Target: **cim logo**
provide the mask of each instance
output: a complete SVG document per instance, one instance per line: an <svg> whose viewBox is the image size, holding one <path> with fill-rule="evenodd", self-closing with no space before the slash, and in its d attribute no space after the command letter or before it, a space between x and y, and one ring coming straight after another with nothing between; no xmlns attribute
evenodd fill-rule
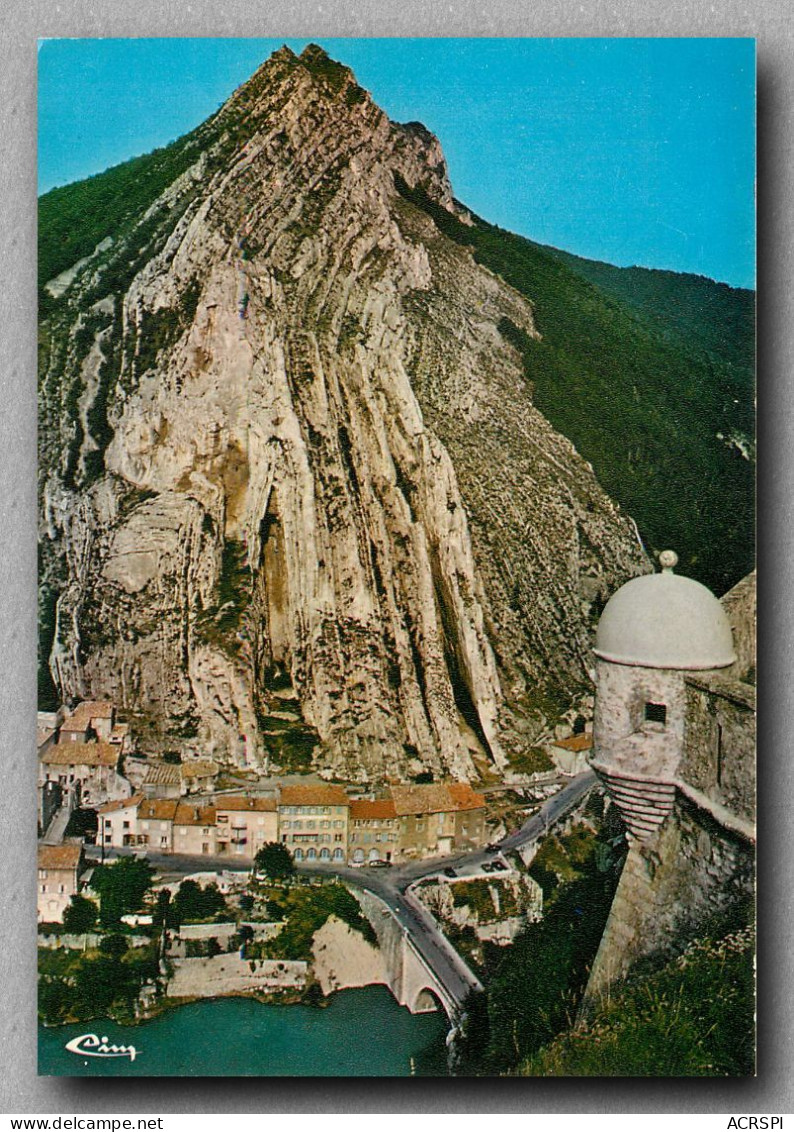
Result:
<svg viewBox="0 0 794 1132"><path fill-rule="evenodd" d="M132 1045L120 1045L110 1044L107 1036L100 1037L93 1033L89 1033L71 1039L65 1046L68 1051L81 1056L86 1056L104 1058L129 1057L130 1061L134 1061L137 1053L136 1047Z"/></svg>

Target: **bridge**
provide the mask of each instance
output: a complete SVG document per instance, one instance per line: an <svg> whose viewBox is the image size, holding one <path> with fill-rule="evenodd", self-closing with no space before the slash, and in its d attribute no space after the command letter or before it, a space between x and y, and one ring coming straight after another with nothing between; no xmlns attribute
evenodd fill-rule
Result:
<svg viewBox="0 0 794 1132"><path fill-rule="evenodd" d="M353 891L377 937L389 987L396 1001L414 1013L434 1011L441 1005L453 1025L459 1020L469 993L483 989L482 985L440 931L435 921L420 903L385 887L379 894L374 891L368 878L367 887L352 886Z"/></svg>
<svg viewBox="0 0 794 1132"><path fill-rule="evenodd" d="M459 876L475 873L490 856L488 851L481 850L436 862L423 861L396 868L389 875L375 874L374 870L333 869L353 891L377 936L387 974L388 984L396 1000L414 1013L432 1010L440 1003L454 1027L462 1012L466 1000L471 991L483 991L483 985L443 934L434 918L412 891L412 886L424 876L437 874L443 866L455 866ZM499 846L504 850L523 850L542 838L584 802L598 780L589 768L548 801L514 833L504 838Z"/></svg>

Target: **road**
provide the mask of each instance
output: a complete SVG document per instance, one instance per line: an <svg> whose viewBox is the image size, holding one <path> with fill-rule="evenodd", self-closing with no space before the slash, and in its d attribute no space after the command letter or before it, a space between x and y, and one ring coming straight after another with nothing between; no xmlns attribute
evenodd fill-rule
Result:
<svg viewBox="0 0 794 1132"><path fill-rule="evenodd" d="M348 865L299 864L295 867L300 874L312 876L333 876L353 886L371 892L386 904L407 938L453 1001L460 1007L471 990L482 990L482 985L440 930L436 921L411 890L422 878L443 875L445 869L453 869L458 876L474 876L481 874L483 863L494 860L497 854L522 848L544 836L584 798L597 782L594 772L586 770L549 800L516 831L508 835L498 843L498 849L481 850L449 857L424 860L390 868L352 867ZM235 862L226 857L217 857L146 854L146 858L166 880L202 871L250 872L250 863ZM87 855L96 861L100 855L100 848L88 846Z"/></svg>

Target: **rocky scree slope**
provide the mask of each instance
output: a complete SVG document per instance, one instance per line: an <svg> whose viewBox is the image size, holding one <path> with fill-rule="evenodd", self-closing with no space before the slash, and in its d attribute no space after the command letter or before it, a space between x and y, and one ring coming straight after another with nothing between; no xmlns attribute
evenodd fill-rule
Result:
<svg viewBox="0 0 794 1132"><path fill-rule="evenodd" d="M372 781L426 772L469 778L533 744L558 704L586 691L589 632L600 602L629 576L649 568L632 523L601 490L591 468L533 406L522 357L505 326L537 338L531 304L441 231L404 190L415 188L465 225L472 221L453 199L440 146L422 126L391 123L345 69L314 47L298 58L284 47L202 127L172 147L128 165L134 186L146 181L151 200L125 204L123 166L74 187L83 205L61 190L42 201L42 248L58 276L44 287L40 337L40 595L44 650L58 695L102 695L122 704L154 748L210 752L236 766L315 767L330 775ZM73 208L74 218L54 241L45 222ZM116 223L105 231L86 202L102 200Z"/></svg>

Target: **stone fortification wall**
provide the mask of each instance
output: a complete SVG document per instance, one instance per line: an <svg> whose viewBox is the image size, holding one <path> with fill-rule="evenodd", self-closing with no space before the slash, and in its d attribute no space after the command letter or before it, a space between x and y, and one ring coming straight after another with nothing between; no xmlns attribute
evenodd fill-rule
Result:
<svg viewBox="0 0 794 1132"><path fill-rule="evenodd" d="M242 959L237 955L224 954L209 958L181 959L172 961L173 973L168 982L166 992L169 997L213 997L246 992L290 992L304 988L307 980L308 964L304 961Z"/></svg>
<svg viewBox="0 0 794 1132"><path fill-rule="evenodd" d="M750 821L755 820L755 688L725 675L716 673L686 678L687 719L683 754L678 776L719 805L724 806L740 817Z"/></svg>
<svg viewBox="0 0 794 1132"><path fill-rule="evenodd" d="M240 924L230 923L183 925L178 932L169 940L168 955L180 958L186 957L188 941L207 941L212 938L216 939L221 948L226 949L231 939L244 927L251 927L255 940L268 940L274 938L283 928L284 922L249 922Z"/></svg>
<svg viewBox="0 0 794 1132"><path fill-rule="evenodd" d="M49 935L39 934L37 940L38 947L53 949L62 948L77 950L84 950L98 947L102 938L109 933L87 933L83 934L69 933L61 933L56 935ZM150 941L150 937L133 935L124 937L130 948L147 946Z"/></svg>
<svg viewBox="0 0 794 1132"><path fill-rule="evenodd" d="M628 855L589 981L585 1003L591 1002L607 989L610 983L623 978L640 958L678 955L691 940L710 931L721 932L733 911L752 899L754 888L754 846L750 841L721 827L709 814L679 795L673 815L657 833L643 843L634 843Z"/></svg>
<svg viewBox="0 0 794 1132"><path fill-rule="evenodd" d="M756 613L756 572L754 571L743 579L720 599L731 623L737 660L728 672L732 677L745 681L754 682L756 661L757 645L756 630L757 626Z"/></svg>

